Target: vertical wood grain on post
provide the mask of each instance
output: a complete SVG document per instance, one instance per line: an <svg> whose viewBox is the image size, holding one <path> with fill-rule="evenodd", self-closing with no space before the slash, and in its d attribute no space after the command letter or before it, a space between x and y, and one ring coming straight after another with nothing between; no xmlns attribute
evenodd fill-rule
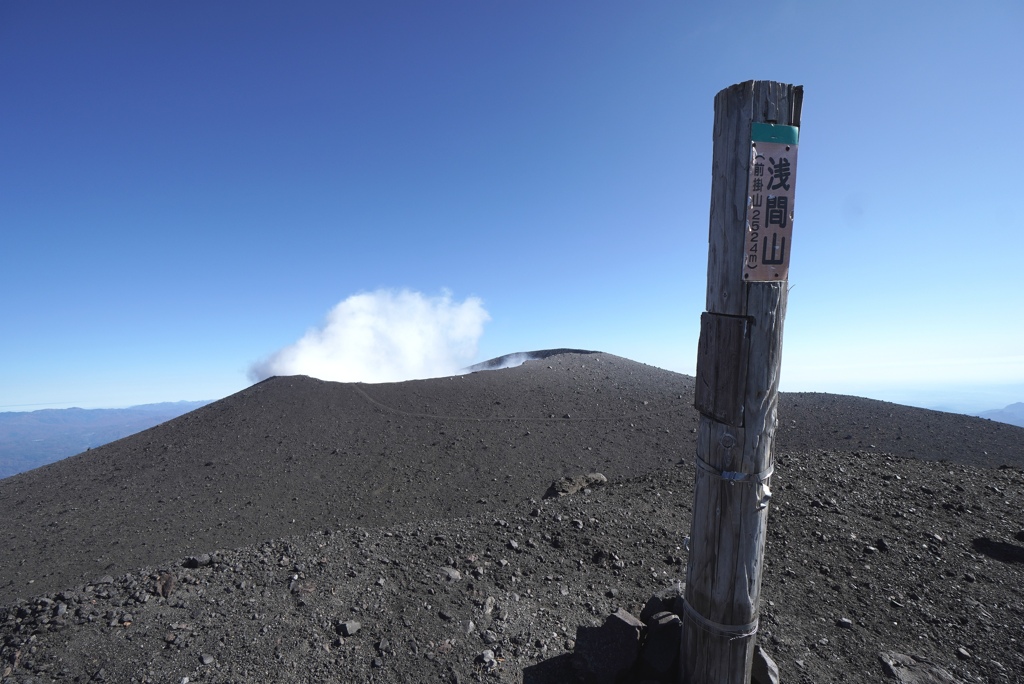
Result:
<svg viewBox="0 0 1024 684"><path fill-rule="evenodd" d="M693 513L683 621L680 680L685 684L744 684L749 681L757 629L767 515L767 479L771 476L787 282L744 282L743 271L748 248L745 228L751 146L751 122L799 126L803 93L801 86L750 80L720 91L715 98L714 139L706 313L702 315L695 404L700 412Z"/></svg>

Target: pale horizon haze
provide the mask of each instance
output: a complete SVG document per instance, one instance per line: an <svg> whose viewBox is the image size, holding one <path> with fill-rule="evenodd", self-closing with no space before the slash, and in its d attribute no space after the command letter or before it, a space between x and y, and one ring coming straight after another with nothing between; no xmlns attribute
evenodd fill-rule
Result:
<svg viewBox="0 0 1024 684"><path fill-rule="evenodd" d="M303 373L331 379L376 382L451 374L473 363L514 352L563 347L597 350L692 375L706 286L714 94L744 80L772 80L804 86L781 389L855 395L968 413L1024 402L1024 313L1020 293L1024 248L1019 216L1024 183L1011 135L1024 105L1024 4L1019 2L693 3L673 1L445 2L68 2L4 0L0 13L0 412L221 399L268 375Z"/></svg>

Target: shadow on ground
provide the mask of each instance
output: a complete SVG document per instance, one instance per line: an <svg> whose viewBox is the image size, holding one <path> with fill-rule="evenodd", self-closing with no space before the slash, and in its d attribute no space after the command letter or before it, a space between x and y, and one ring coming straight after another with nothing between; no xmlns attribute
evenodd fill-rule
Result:
<svg viewBox="0 0 1024 684"><path fill-rule="evenodd" d="M988 557L1001 562L1010 563L1024 563L1024 547L1010 543L992 540L985 537L980 537L973 540L972 545L976 551Z"/></svg>
<svg viewBox="0 0 1024 684"><path fill-rule="evenodd" d="M561 684L575 680L572 664L572 655L567 653L538 663L523 670L523 684Z"/></svg>

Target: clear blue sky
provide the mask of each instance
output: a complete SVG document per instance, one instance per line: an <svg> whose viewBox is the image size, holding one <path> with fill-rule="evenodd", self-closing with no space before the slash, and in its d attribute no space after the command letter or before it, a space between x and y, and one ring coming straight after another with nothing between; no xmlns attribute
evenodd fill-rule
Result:
<svg viewBox="0 0 1024 684"><path fill-rule="evenodd" d="M255 367L298 353L311 338L329 358L370 319L393 328L412 315L427 326L383 333L405 341L441 326L430 345L460 347L450 358L472 362L515 351L557 347L596 349L692 374L706 279L713 97L722 87L755 78L805 86L782 389L839 392L963 410L993 408L1024 399L1023 181L1015 141L1024 101L1024 6L1019 2L696 3L673 1L215 2L66 2L3 0L0 11L0 410L108 406L225 396L249 386ZM453 319L466 324L458 340L445 337ZM356 294L371 302L367 317L355 312Z"/></svg>

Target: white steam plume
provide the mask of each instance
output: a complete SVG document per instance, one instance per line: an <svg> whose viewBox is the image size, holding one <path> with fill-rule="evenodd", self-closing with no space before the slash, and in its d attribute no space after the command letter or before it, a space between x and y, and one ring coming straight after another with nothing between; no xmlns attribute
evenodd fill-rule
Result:
<svg viewBox="0 0 1024 684"><path fill-rule="evenodd" d="M378 290L349 297L334 307L319 328L309 330L300 340L274 353L268 358L251 366L248 376L255 382L277 375L307 375L324 380L354 382L389 382L458 374L474 356L484 323L490 319L479 298L471 297L460 303L453 301L450 292L444 291L440 296L430 297L411 291Z"/></svg>

